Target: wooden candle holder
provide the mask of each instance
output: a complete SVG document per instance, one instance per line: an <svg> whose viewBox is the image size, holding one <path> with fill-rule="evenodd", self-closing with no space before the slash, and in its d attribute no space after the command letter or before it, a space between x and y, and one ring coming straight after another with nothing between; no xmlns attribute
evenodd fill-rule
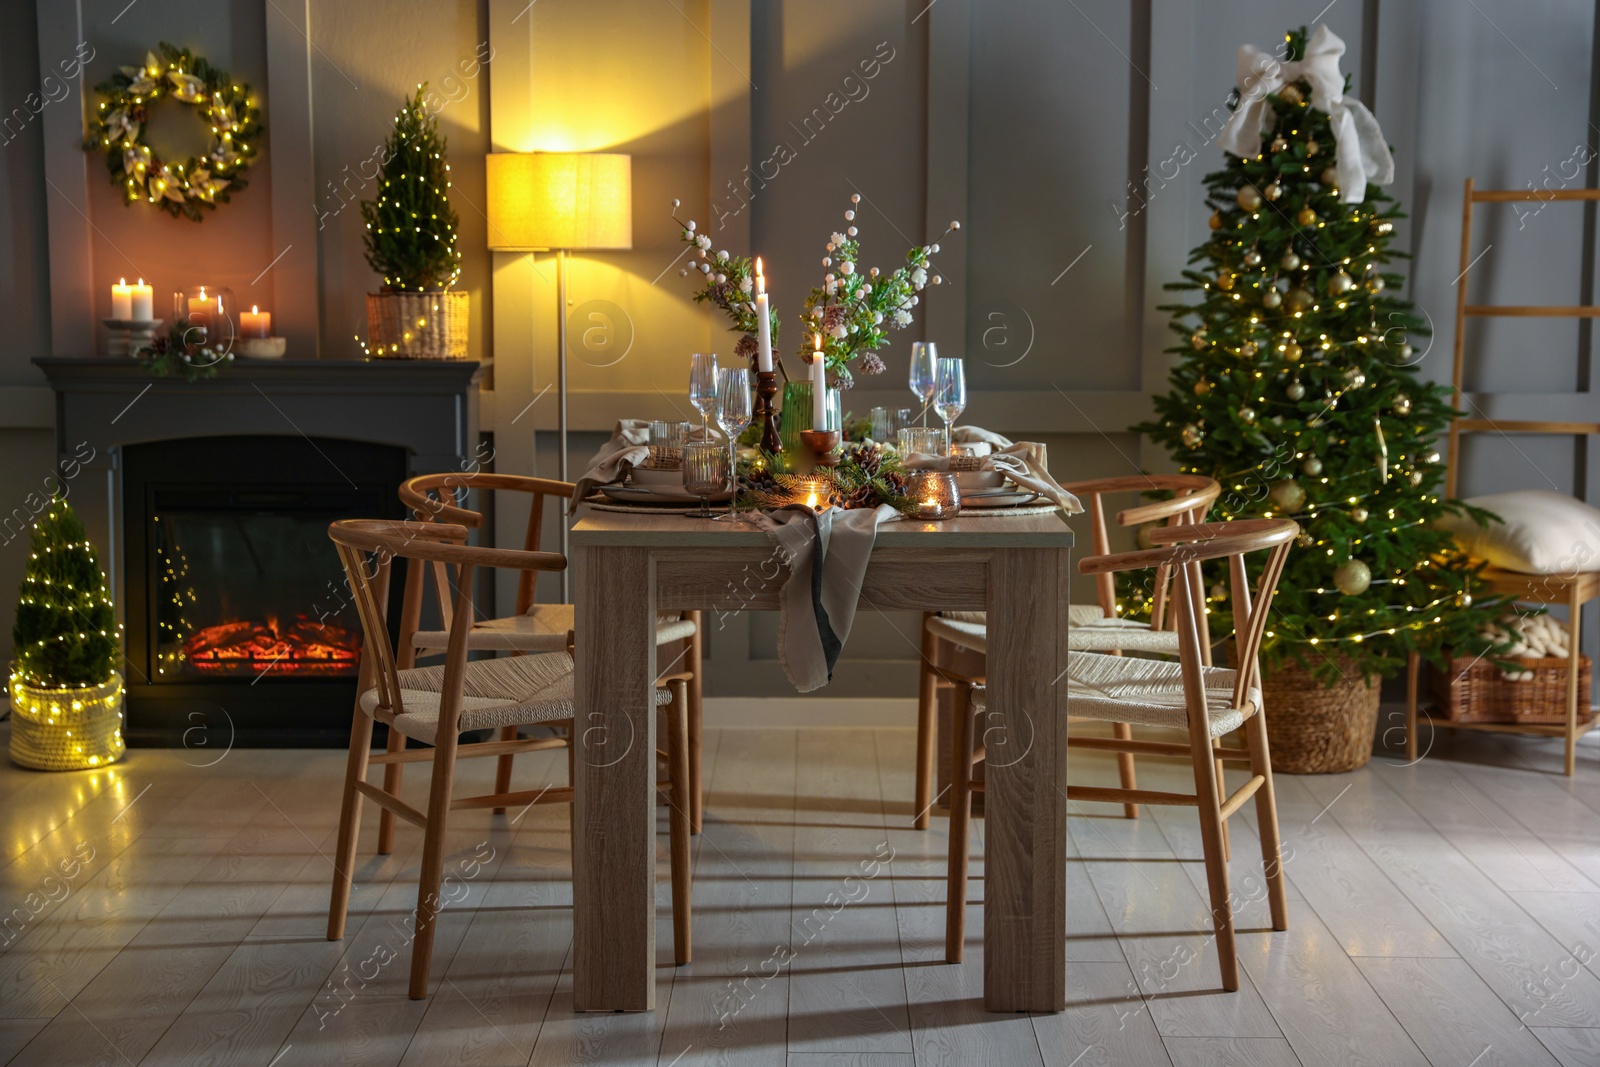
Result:
<svg viewBox="0 0 1600 1067"><path fill-rule="evenodd" d="M773 403L778 391L777 373L773 371L765 372L757 371L756 397L752 415L761 426L760 449L770 453L780 453L784 450L779 431L777 411Z"/></svg>
<svg viewBox="0 0 1600 1067"><path fill-rule="evenodd" d="M842 436L840 431L801 430L800 434L802 441L813 454L815 465L835 467L840 460L835 451L841 442Z"/></svg>

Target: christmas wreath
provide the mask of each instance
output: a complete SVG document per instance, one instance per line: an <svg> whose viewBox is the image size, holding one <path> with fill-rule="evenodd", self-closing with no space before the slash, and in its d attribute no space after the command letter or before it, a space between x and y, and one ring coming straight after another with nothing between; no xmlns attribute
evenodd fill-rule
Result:
<svg viewBox="0 0 1600 1067"><path fill-rule="evenodd" d="M159 56L149 52L142 67L125 66L95 89L106 97L99 107L84 149L104 152L112 182L124 188L127 204L144 198L174 216L202 220L202 207L214 210L217 202L228 202L231 193L245 187L242 175L251 162L263 127L248 84L235 84L228 74L187 50L162 41ZM163 161L142 140L151 105L166 95L195 108L212 133L208 154L181 162Z"/></svg>

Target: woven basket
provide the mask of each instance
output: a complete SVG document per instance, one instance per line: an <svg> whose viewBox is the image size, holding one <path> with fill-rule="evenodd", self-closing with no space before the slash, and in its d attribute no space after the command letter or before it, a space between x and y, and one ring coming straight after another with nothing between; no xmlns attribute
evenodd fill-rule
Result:
<svg viewBox="0 0 1600 1067"><path fill-rule="evenodd" d="M1486 658L1451 658L1449 673L1429 666L1429 689L1438 710L1448 721L1466 723L1565 724L1567 719L1569 659L1565 657L1520 659L1516 662L1533 676L1521 682L1505 678L1500 667ZM1578 688L1581 701L1586 701L1591 685L1591 660L1581 655Z"/></svg>
<svg viewBox="0 0 1600 1067"><path fill-rule="evenodd" d="M13 676L10 687L12 718L10 756L20 766L40 770L77 770L107 765L121 758L126 749L122 734L123 710L123 682L115 672L107 682L99 686L64 689L40 689L28 686Z"/></svg>
<svg viewBox="0 0 1600 1067"><path fill-rule="evenodd" d="M470 295L463 291L448 290L436 292L388 292L367 294L368 347L374 357L435 360L466 359L468 352L468 327L470 311Z"/></svg>
<svg viewBox="0 0 1600 1067"><path fill-rule="evenodd" d="M1291 662L1264 673L1262 685L1266 728L1274 771L1304 774L1348 772L1364 766L1370 760L1379 709L1380 684L1376 678L1368 682L1350 661L1341 658L1337 662L1344 678L1329 686L1315 679L1308 669Z"/></svg>

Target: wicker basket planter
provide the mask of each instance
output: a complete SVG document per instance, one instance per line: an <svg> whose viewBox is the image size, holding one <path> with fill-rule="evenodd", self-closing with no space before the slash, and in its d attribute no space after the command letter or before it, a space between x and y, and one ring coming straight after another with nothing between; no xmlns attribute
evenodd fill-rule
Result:
<svg viewBox="0 0 1600 1067"><path fill-rule="evenodd" d="M1309 670L1291 662L1263 674L1262 685L1266 728L1274 771L1305 774L1350 772L1363 766L1370 760L1379 709L1380 682L1375 678L1369 682L1346 660L1338 660L1343 679L1329 686L1317 681Z"/></svg>
<svg viewBox="0 0 1600 1067"><path fill-rule="evenodd" d="M13 677L10 684L12 716L10 756L20 766L40 770L78 770L107 765L121 758L126 749L122 734L123 710L123 681L115 672L108 681L99 686L62 689L37 689Z"/></svg>
<svg viewBox="0 0 1600 1067"><path fill-rule="evenodd" d="M1428 667L1429 689L1436 705L1436 714L1452 722L1467 723L1565 724L1567 720L1569 659L1564 657L1519 659L1517 663L1533 677L1520 681L1505 678L1501 668L1486 658L1451 658L1449 672ZM1580 656L1579 691L1581 708L1590 691L1592 671L1590 657Z"/></svg>
<svg viewBox="0 0 1600 1067"><path fill-rule="evenodd" d="M367 294L368 347L374 357L431 360L466 359L468 352L468 328L471 296L465 291L445 290L429 292L384 292Z"/></svg>

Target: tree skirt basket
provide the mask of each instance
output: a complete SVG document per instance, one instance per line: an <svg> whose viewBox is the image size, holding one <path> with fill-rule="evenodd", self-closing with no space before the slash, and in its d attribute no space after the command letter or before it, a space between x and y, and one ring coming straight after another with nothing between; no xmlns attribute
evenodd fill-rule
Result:
<svg viewBox="0 0 1600 1067"><path fill-rule="evenodd" d="M114 763L126 752L122 732L123 710L123 681L115 672L105 684L91 687L55 689L34 688L13 677L10 684L11 718L10 756L17 764L31 769L56 771L86 769Z"/></svg>
<svg viewBox="0 0 1600 1067"><path fill-rule="evenodd" d="M468 352L468 327L470 311L470 294L464 291L447 290L432 292L387 292L367 294L368 348L375 358L425 359L436 360L466 359Z"/></svg>
<svg viewBox="0 0 1600 1067"><path fill-rule="evenodd" d="M1515 661L1530 677L1520 681L1507 678L1501 668L1487 658L1452 658L1448 673L1430 665L1428 670L1429 686L1438 714L1451 722L1472 723L1563 724L1567 723L1569 658L1564 656L1551 658L1528 658ZM1580 656L1579 682L1580 708L1584 707L1591 686L1592 666L1588 656Z"/></svg>
<svg viewBox="0 0 1600 1067"><path fill-rule="evenodd" d="M1379 709L1380 680L1367 681L1349 660L1341 658L1336 661L1344 677L1329 685L1316 680L1308 669L1291 661L1263 674L1262 685L1266 728L1274 771L1302 774L1350 772L1363 766L1370 760Z"/></svg>

